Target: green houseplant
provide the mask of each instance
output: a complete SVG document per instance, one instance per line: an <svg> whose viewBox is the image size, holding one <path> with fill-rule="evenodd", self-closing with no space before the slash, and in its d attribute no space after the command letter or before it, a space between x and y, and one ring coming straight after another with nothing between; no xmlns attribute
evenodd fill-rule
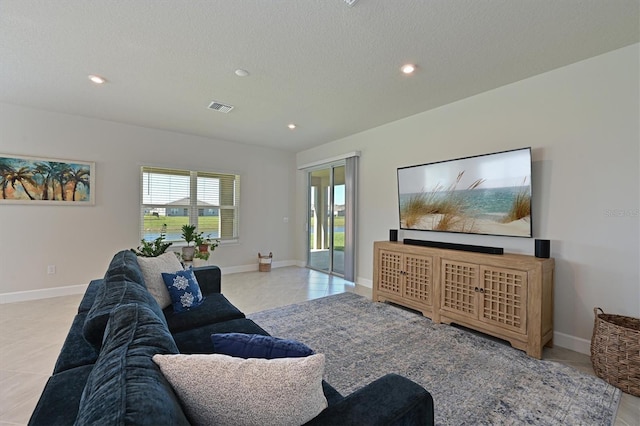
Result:
<svg viewBox="0 0 640 426"><path fill-rule="evenodd" d="M141 245L136 249L131 249L137 256L146 257L156 257L166 252L166 251L173 243L165 241L166 233L166 229L167 225L163 224L161 231L158 237L152 241L147 241L141 238Z"/></svg>
<svg viewBox="0 0 640 426"><path fill-rule="evenodd" d="M207 243L208 241L209 247L211 252L215 251L216 247L218 247L220 244L220 240L218 239L211 240L210 238L207 238Z"/></svg>
<svg viewBox="0 0 640 426"><path fill-rule="evenodd" d="M203 236L201 231L195 235L195 244L198 248L199 252L202 253L208 252L208 237L206 240Z"/></svg>
<svg viewBox="0 0 640 426"><path fill-rule="evenodd" d="M196 231L196 226L194 225L184 224L186 225L182 225L182 238L186 241L187 245L186 247L182 247L182 259L185 261L192 261L194 257L195 251L195 247L190 244L195 241L198 234Z"/></svg>
<svg viewBox="0 0 640 426"><path fill-rule="evenodd" d="M204 260L208 260L210 256L210 251L213 252L220 243L219 239L212 240L209 233L206 237L203 237L201 232L196 235L195 240L196 245L199 247L199 251L195 253L194 257L200 259Z"/></svg>

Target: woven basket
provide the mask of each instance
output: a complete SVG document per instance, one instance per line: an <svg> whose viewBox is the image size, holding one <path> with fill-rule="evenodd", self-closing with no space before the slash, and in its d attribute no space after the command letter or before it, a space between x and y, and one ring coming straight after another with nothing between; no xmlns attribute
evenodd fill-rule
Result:
<svg viewBox="0 0 640 426"><path fill-rule="evenodd" d="M640 319L619 315L605 314L601 308L594 308L595 320L591 345L591 359L596 375L623 391L635 396L640 396Z"/></svg>
<svg viewBox="0 0 640 426"><path fill-rule="evenodd" d="M259 271L262 272L270 272L271 270L272 259L273 255L270 251L269 255L262 255L258 252L259 266Z"/></svg>

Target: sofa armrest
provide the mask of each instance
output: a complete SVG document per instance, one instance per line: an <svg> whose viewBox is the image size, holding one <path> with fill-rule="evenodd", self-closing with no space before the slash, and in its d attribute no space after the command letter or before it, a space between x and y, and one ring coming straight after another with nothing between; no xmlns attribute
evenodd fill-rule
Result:
<svg viewBox="0 0 640 426"><path fill-rule="evenodd" d="M366 386L346 397L335 405L331 405L316 417L305 425L311 426L324 425L401 425L405 426L414 425L434 425L434 412L433 399L429 392L411 380L396 374L387 374Z"/></svg>
<svg viewBox="0 0 640 426"><path fill-rule="evenodd" d="M194 267L193 271L195 275L202 292L205 295L215 293L221 293L221 269L217 266L205 266L201 267Z"/></svg>

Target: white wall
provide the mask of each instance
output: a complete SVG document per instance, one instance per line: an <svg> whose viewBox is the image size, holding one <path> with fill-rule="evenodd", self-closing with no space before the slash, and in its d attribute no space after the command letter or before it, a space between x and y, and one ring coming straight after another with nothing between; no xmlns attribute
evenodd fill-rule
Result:
<svg viewBox="0 0 640 426"><path fill-rule="evenodd" d="M639 239L639 86L639 46L637 44L559 69L299 153L296 163L304 164L356 150L361 150L360 169L357 272L359 282L371 283L373 263L373 241L388 239L388 229L398 228L396 168L405 166L529 146L533 147L533 209L534 237L552 239L551 252L556 261L555 314L556 344L587 352L593 324L593 307L598 306L608 312L640 317ZM533 254L533 239L415 232L401 232L399 237L505 247L505 251ZM304 174L299 171L297 181L297 205L305 204ZM297 239L299 253L304 251L304 236ZM297 219L298 230L303 228L304 211Z"/></svg>
<svg viewBox="0 0 640 426"><path fill-rule="evenodd" d="M61 294L47 289L85 285L92 279L102 277L112 257L119 250L139 246L139 170L142 165L162 166L195 170L233 172L241 175L240 243L218 247L209 262L225 268L252 265L257 269L257 251L274 252L274 262L294 259L292 223L283 223L283 217L291 216L294 209L295 156L291 153L193 136L126 125L8 105L0 103L0 154L7 154L96 161L95 207L0 204L0 299L11 301L7 293L35 291L33 297ZM56 265L56 275L47 275L47 265Z"/></svg>
<svg viewBox="0 0 640 426"><path fill-rule="evenodd" d="M144 165L236 172L242 175L241 243L217 249L211 261L227 269L256 264L257 251L274 251L274 261L305 261L305 200L304 173L295 172L295 166L357 150L361 151L358 232L357 277L363 285L372 282L372 242L387 239L389 229L398 227L396 167L527 146L533 147L534 236L552 240L552 254L556 261L555 319L556 343L584 351L591 334L594 305L610 312L640 317L639 238L639 84L639 48L637 44L398 121L294 155L288 153L210 139L0 104L0 153L97 161L96 206L88 207L0 204L0 302L10 293L35 291L36 296L46 294L47 289L86 285L90 279L102 276L114 252L138 245L139 166ZM402 231L400 237L500 246L511 252L533 253L533 241L528 239ZM46 275L46 266L57 266L56 275Z"/></svg>

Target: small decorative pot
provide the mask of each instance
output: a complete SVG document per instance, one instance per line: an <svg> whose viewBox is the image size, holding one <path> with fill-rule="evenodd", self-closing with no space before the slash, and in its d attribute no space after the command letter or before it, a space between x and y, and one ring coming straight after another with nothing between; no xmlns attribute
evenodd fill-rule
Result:
<svg viewBox="0 0 640 426"><path fill-rule="evenodd" d="M188 246L186 247L182 247L182 259L185 261L192 261L194 257L195 251L195 247L193 246Z"/></svg>

